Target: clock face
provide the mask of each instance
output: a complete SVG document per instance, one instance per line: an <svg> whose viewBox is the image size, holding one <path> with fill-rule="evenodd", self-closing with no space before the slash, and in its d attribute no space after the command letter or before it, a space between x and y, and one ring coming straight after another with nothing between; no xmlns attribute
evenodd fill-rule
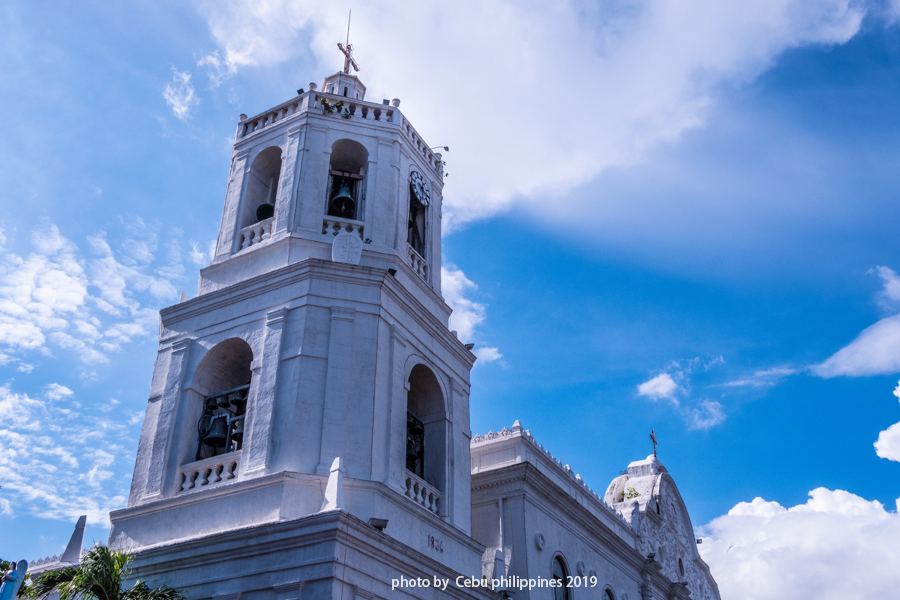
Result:
<svg viewBox="0 0 900 600"><path fill-rule="evenodd" d="M426 181L419 172L413 171L410 176L410 182L414 193L419 202L426 206L430 204L430 192L429 187Z"/></svg>

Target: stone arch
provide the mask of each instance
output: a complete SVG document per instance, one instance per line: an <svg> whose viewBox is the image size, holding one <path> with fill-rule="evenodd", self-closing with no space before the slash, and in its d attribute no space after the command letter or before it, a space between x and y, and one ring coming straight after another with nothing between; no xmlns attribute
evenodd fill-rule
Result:
<svg viewBox="0 0 900 600"><path fill-rule="evenodd" d="M244 228L274 216L274 209L281 172L282 160L282 148L278 146L270 146L260 151L252 162L247 176L243 207L240 222L240 228Z"/></svg>
<svg viewBox="0 0 900 600"><path fill-rule="evenodd" d="M330 156L325 212L329 216L353 220L364 220L364 209L366 193L366 179L369 156L368 150L359 142L343 137L332 144Z"/></svg>
<svg viewBox="0 0 900 600"><path fill-rule="evenodd" d="M210 348L200 361L194 372L191 386L193 402L200 405L190 412L200 416L193 431L195 451L194 459L199 460L224 453L240 450L243 442L244 421L252 374L253 349L245 340L236 337L227 339Z"/></svg>
<svg viewBox="0 0 900 600"><path fill-rule="evenodd" d="M441 498L437 506L437 513L442 516L449 514L450 491L449 487L450 467L449 463L451 438L447 391L436 370L419 357L411 357L407 365L405 381L406 409L402 417L406 420L404 444L405 465L406 471L421 479L440 493ZM418 435L415 430L416 426L422 430Z"/></svg>

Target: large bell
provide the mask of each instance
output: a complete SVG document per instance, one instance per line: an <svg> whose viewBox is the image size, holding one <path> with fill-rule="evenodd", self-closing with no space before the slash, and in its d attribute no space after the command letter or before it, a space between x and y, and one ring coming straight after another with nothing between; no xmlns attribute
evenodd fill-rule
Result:
<svg viewBox="0 0 900 600"><path fill-rule="evenodd" d="M220 415L212 419L209 429L203 439L204 444L214 447L221 447L225 445L228 437L228 424L226 415Z"/></svg>
<svg viewBox="0 0 900 600"><path fill-rule="evenodd" d="M233 441L239 444L242 443L243 436L244 430L244 417L240 417L233 420L234 423L236 420L236 426L234 430L231 435Z"/></svg>
<svg viewBox="0 0 900 600"><path fill-rule="evenodd" d="M424 434L424 425L419 419L412 415L408 413L407 428L408 435L414 436L418 436Z"/></svg>
<svg viewBox="0 0 900 600"><path fill-rule="evenodd" d="M274 204L268 203L263 203L257 208L256 213L257 223L262 221L273 217L275 208Z"/></svg>
<svg viewBox="0 0 900 600"><path fill-rule="evenodd" d="M331 201L331 208L335 211L342 217L349 218L353 215L355 207L355 202L352 197L350 187L347 185L342 185L338 192Z"/></svg>

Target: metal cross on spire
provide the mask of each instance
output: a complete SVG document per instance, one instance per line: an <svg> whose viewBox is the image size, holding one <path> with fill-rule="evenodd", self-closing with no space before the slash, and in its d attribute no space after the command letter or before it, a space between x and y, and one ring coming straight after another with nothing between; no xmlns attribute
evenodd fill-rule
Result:
<svg viewBox="0 0 900 600"><path fill-rule="evenodd" d="M343 72L349 75L351 66L357 73L360 69L358 65L352 56L353 47L349 42L350 18L352 11L348 14L348 27L346 43L346 48L340 43L336 44L345 57Z"/></svg>
<svg viewBox="0 0 900 600"><path fill-rule="evenodd" d="M651 429L651 432L650 437L652 441L653 445L653 454L655 458L657 455L657 447L658 443L655 434L655 429Z"/></svg>

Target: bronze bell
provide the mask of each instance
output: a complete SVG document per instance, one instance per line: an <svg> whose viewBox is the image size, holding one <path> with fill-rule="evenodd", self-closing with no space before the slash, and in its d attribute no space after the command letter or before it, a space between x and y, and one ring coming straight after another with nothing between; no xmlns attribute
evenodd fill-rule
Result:
<svg viewBox="0 0 900 600"><path fill-rule="evenodd" d="M215 447L221 447L225 445L228 437L228 424L226 415L215 416L211 421L209 429L203 439L204 444Z"/></svg>
<svg viewBox="0 0 900 600"><path fill-rule="evenodd" d="M340 216L347 218L354 213L355 206L355 202L352 197L350 187L347 185L342 185L338 192L331 201L331 206L333 210L340 214Z"/></svg>
<svg viewBox="0 0 900 600"><path fill-rule="evenodd" d="M231 435L233 441L237 443L241 443L242 441L244 430L244 417L240 417L232 420L232 422L236 422L236 426L234 430Z"/></svg>
<svg viewBox="0 0 900 600"><path fill-rule="evenodd" d="M257 208L256 213L257 223L262 221L273 217L275 208L274 204L268 203L263 203Z"/></svg>

